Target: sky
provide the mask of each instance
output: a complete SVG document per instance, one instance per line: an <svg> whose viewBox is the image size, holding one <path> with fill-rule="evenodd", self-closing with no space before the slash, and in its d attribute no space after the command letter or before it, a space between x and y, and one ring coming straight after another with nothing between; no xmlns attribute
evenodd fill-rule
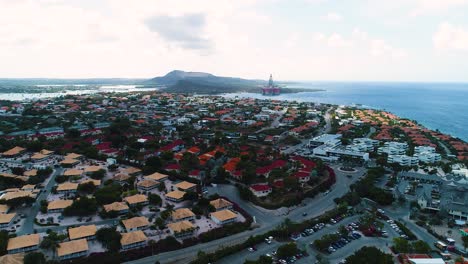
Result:
<svg viewBox="0 0 468 264"><path fill-rule="evenodd" d="M270 73L280 80L390 81L468 82L468 0L195 0L0 0L0 78L92 78L99 77L150 78L163 75L172 70L201 71L223 76L267 79Z"/></svg>

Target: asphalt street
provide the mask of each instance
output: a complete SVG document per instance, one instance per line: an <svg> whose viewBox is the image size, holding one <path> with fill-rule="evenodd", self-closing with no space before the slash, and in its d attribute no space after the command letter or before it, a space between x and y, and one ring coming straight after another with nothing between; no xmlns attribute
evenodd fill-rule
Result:
<svg viewBox="0 0 468 264"><path fill-rule="evenodd" d="M205 243L196 245L191 247L169 252L165 252L157 255L143 258L127 263L138 264L153 264L157 261L164 263L186 263L196 257L197 253L201 250L205 252L212 252L223 246L228 246L240 243L244 241L250 236L264 233L274 228L287 218L296 221L300 221L318 216L335 207L334 198L343 196L349 189L349 185L355 181L364 174L365 168L358 168L358 170L351 179L347 178L344 174L335 169L337 176L337 181L330 191L327 195L319 194L313 199L308 199L305 206L301 206L292 211L287 216L277 216L259 209L248 202L241 200L235 187L230 185L219 185L209 188L209 193L217 192L237 203L249 213L257 219L257 223L260 225L257 229L247 231ZM307 212L307 217L303 216L303 212Z"/></svg>

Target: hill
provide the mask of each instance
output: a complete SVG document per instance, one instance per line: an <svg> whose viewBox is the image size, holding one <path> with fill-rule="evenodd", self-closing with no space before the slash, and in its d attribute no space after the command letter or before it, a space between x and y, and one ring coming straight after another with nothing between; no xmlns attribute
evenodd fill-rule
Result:
<svg viewBox="0 0 468 264"><path fill-rule="evenodd" d="M259 85L265 84L265 81L257 80L251 80L239 78L215 76L209 73L199 72L188 72L177 70L170 72L164 76L153 78L144 82L145 85L155 85L164 87L163 90L169 92L179 92L196 93L213 94L220 93L239 92L243 91L248 92L253 92L259 89Z"/></svg>

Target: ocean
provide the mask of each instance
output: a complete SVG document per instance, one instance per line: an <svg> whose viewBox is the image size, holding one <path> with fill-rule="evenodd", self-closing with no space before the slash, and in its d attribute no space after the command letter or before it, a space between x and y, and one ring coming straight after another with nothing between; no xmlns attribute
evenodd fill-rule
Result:
<svg viewBox="0 0 468 264"><path fill-rule="evenodd" d="M323 89L324 91L287 94L272 97L262 96L261 94L247 93L224 94L228 97L249 97L265 99L291 100L301 102L310 102L327 103L341 105L350 105L359 104L363 107L385 110L404 118L415 120L426 127L434 130L438 129L442 132L468 141L468 84L448 83L416 83L352 82L300 82L286 85L290 88L306 88Z"/></svg>

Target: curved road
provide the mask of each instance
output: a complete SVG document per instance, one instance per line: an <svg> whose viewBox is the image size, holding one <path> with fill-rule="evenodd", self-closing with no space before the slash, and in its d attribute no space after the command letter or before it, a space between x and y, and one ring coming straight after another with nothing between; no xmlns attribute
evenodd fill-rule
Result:
<svg viewBox="0 0 468 264"><path fill-rule="evenodd" d="M313 199L306 201L306 206L299 207L291 212L286 216L275 216L269 213L262 211L251 204L240 199L239 195L234 186L226 185L219 185L216 187L211 187L208 191L213 192L217 191L220 195L225 196L237 203L250 214L256 218L260 227L247 231L205 243L199 244L186 248L174 251L166 252L156 255L128 262L130 264L153 264L157 261L164 263L187 263L196 257L198 251L211 252L215 251L220 247L233 245L244 242L249 236L261 234L273 229L287 218L296 221L301 221L306 218L301 214L308 212L307 218L312 218L318 216L335 207L334 198L340 197L348 191L349 185L355 181L364 174L365 168L359 168L358 172L354 173L352 178L350 179L336 169L337 181L328 195L319 194Z"/></svg>

